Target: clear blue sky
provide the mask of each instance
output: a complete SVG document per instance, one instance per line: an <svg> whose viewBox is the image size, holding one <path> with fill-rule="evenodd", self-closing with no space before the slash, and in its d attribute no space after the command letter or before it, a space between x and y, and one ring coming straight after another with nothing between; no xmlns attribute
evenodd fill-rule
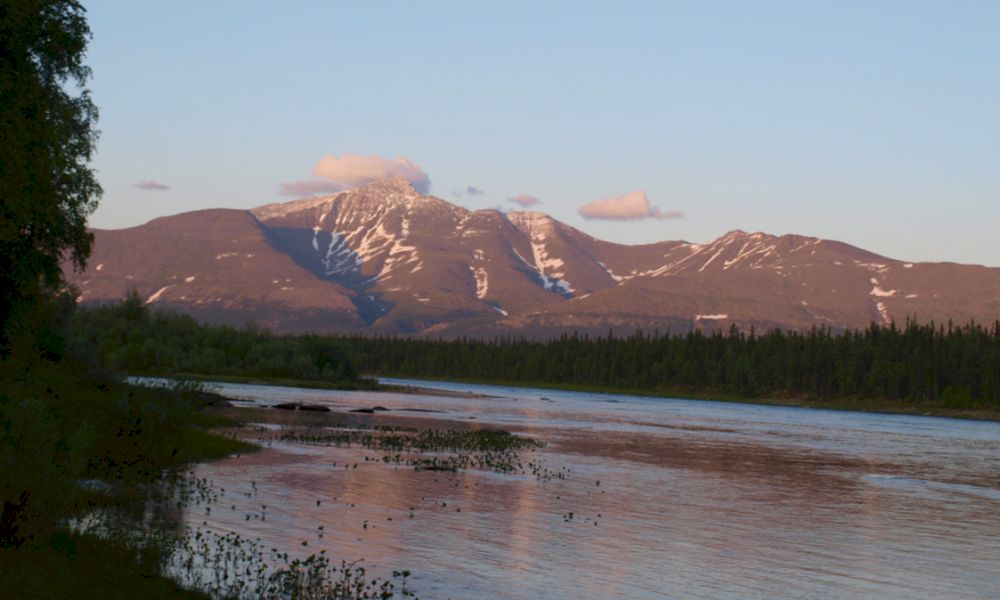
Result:
<svg viewBox="0 0 1000 600"><path fill-rule="evenodd" d="M429 174L433 194L471 208L516 207L505 199L524 193L544 201L536 208L603 239L636 244L674 238L705 242L735 228L836 238L894 258L1000 264L1000 2L809 2L355 2L148 2L85 0L94 37L87 60L95 72L91 87L102 118L97 168L106 193L91 224L105 229L136 225L158 216L209 207L247 208L281 199L280 183L310 179L313 166L325 155L404 156ZM586 202L642 190L661 212L684 211L682 220L586 221L576 211ZM170 190L138 190L136 183L152 180ZM486 191L485 195L453 194L470 186Z"/></svg>

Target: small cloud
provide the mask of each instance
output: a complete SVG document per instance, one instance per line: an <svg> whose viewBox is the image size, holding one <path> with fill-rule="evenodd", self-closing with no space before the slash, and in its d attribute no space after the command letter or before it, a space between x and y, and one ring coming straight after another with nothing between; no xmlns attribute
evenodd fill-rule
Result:
<svg viewBox="0 0 1000 600"><path fill-rule="evenodd" d="M325 156L316 163L313 170L314 175L342 185L342 189L360 187L373 182L393 177L400 177L410 182L418 192L426 194L430 188L430 178L418 165L403 157L388 159L377 156L366 157L346 154L339 157L332 155Z"/></svg>
<svg viewBox="0 0 1000 600"><path fill-rule="evenodd" d="M507 198L508 201L518 204L524 207L528 207L536 205L542 203L540 199L536 197L522 193L514 197Z"/></svg>
<svg viewBox="0 0 1000 600"><path fill-rule="evenodd" d="M469 186L463 191L456 191L452 192L453 196L460 198L464 195L472 197L477 196L486 195L485 191L480 189L473 186Z"/></svg>
<svg viewBox="0 0 1000 600"><path fill-rule="evenodd" d="M134 188L147 191L167 191L171 189L168 185L152 180L143 180L133 185Z"/></svg>
<svg viewBox="0 0 1000 600"><path fill-rule="evenodd" d="M684 217L684 213L680 211L662 211L658 208L652 207L645 192L635 191L624 195L596 200L580 207L577 212L586 219L627 220L637 220L651 218L660 220L679 219Z"/></svg>
<svg viewBox="0 0 1000 600"><path fill-rule="evenodd" d="M280 195L296 197L300 197L329 194L341 191L345 189L344 185L334 182L323 180L310 180L306 181L286 182L280 184Z"/></svg>

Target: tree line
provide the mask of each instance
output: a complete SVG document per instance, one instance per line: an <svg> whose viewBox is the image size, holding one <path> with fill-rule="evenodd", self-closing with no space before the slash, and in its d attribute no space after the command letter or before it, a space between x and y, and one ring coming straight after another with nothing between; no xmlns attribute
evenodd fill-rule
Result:
<svg viewBox="0 0 1000 600"><path fill-rule="evenodd" d="M90 356L97 363L121 373L159 375L190 374L286 378L320 381L352 386L367 384L360 375L347 344L335 338L309 334L290 336L278 336L253 326L242 328L200 324L190 316L164 311L151 311L133 291L120 303L76 310L71 320L69 337L76 346L74 354Z"/></svg>
<svg viewBox="0 0 1000 600"><path fill-rule="evenodd" d="M73 318L70 338L87 347L76 351L122 372L170 375L180 373L281 377L339 383L367 383L361 374L549 385L571 385L611 390L752 397L835 399L874 399L933 404L954 409L1000 407L1000 320L991 326L920 323L914 320L840 332L819 326L805 331L742 331L734 326L726 331L654 334L637 331L631 336L567 334L545 342L510 336L490 340L472 339L446 340L391 336L276 335L253 326L242 328L198 324L191 316L149 310L134 293L117 305L79 309Z"/></svg>
<svg viewBox="0 0 1000 600"><path fill-rule="evenodd" d="M744 332L736 328L709 333L698 330L682 335L639 333L627 337L566 335L552 341L531 341L510 337L493 340L462 339L449 341L393 337L352 337L347 339L362 372L398 376L577 385L609 389L732 394L747 397L875 398L913 402L936 402L951 408L1000 407L1000 321L989 327L973 323L961 326L907 321L903 326L871 324L867 329L836 332L822 326L803 331Z"/></svg>

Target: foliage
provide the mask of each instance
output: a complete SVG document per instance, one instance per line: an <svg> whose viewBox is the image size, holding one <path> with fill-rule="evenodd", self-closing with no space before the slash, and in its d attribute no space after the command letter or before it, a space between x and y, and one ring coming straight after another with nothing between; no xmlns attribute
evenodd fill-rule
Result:
<svg viewBox="0 0 1000 600"><path fill-rule="evenodd" d="M85 87L91 71L82 63L90 34L81 4L71 0L6 0L0 4L0 255L4 259L0 264L0 353L11 354L18 339L30 338L44 330L34 313L55 295L62 282L61 262L65 257L81 269L90 251L92 236L86 229L86 217L95 209L101 190L88 163L93 153L97 135L93 128L98 114Z"/></svg>
<svg viewBox="0 0 1000 600"><path fill-rule="evenodd" d="M989 328L972 323L964 326L923 324L908 320L902 327L876 325L839 334L821 327L802 332L774 330L762 335L736 329L708 334L698 331L683 335L649 335L637 332L630 337L565 335L557 340L542 342L508 338L486 341L465 339L450 341L389 337L348 339L363 372L401 376L580 385L612 389L673 392L726 393L752 397L775 396L807 396L815 398L873 398L937 404L949 408L969 409L1000 406L1000 321Z"/></svg>
<svg viewBox="0 0 1000 600"><path fill-rule="evenodd" d="M4 598L83 598L208 599L207 595L181 589L176 582L158 576L159 565L138 560L131 549L115 541L91 535L74 535L60 532L46 543L19 548L0 548L0 589Z"/></svg>
<svg viewBox="0 0 1000 600"><path fill-rule="evenodd" d="M196 425L198 405L203 401L198 390L184 387L148 388L127 385L112 379L95 378L84 365L67 357L59 361L31 360L29 368L14 358L0 361L0 474L0 501L3 505L0 520L0 546L18 546L28 542L43 542L65 524L66 519L88 509L87 495L78 482L92 478L127 487L158 479L165 469L198 458L224 455L247 447L242 444L211 435Z"/></svg>
<svg viewBox="0 0 1000 600"><path fill-rule="evenodd" d="M1000 407L1000 321L989 328L973 323L961 326L906 321L904 326L871 324L867 329L838 333L822 327L800 332L775 330L763 334L736 329L706 333L699 330L682 335L636 333L629 337L564 335L553 341L531 341L520 338L437 340L403 337L276 336L252 327L243 330L198 324L190 317L167 313L150 313L135 294L118 305L80 310L73 322L76 336L92 345L99 361L128 372L163 373L190 372L223 375L248 375L349 382L362 382L358 372L397 376L580 386L659 393L725 394L746 397L808 397L818 399L874 399L927 404L958 410Z"/></svg>
<svg viewBox="0 0 1000 600"><path fill-rule="evenodd" d="M356 563L341 562L339 567L326 556L325 551L302 558L293 558L272 548L268 549L257 540L252 540L233 533L220 534L212 531L197 530L186 534L175 553L175 562L167 568L173 571L174 577L217 598L258 598L262 600L387 600L395 598L417 598L407 586L410 571L394 571L392 580L369 576L364 567Z"/></svg>
<svg viewBox="0 0 1000 600"><path fill-rule="evenodd" d="M74 338L80 346L77 352L91 354L96 362L117 370L130 373L159 374L193 373L223 375L245 375L261 377L282 377L359 385L366 383L360 376L348 346L339 340L315 335L275 336L251 326L243 329L221 326L200 325L189 316L149 311L134 292L116 305L78 310L72 322Z"/></svg>

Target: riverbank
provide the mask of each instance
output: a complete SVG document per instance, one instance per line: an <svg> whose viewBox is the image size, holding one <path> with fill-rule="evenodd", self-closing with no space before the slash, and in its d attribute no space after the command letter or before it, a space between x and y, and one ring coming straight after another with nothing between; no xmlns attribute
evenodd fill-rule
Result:
<svg viewBox="0 0 1000 600"><path fill-rule="evenodd" d="M835 398L829 399L800 396L769 397L759 396L745 396L728 392L700 391L679 388L654 390L630 388L625 389L602 386L511 381L496 379L477 380L448 378L425 379L400 375L385 375L389 377L428 382L441 381L453 383L492 385L510 387L635 396L656 398L730 402L734 403L783 406L829 410L889 414L898 414L995 421L1000 421L1000 409L988 408L981 409L949 408L931 403L912 403L887 399L859 398ZM422 393L439 392L431 387L415 386Z"/></svg>
<svg viewBox="0 0 1000 600"><path fill-rule="evenodd" d="M368 381L364 380L352 382L328 381L298 378L242 375L221 375L185 372L180 372L175 374L133 373L133 375L144 377L158 377L187 380L201 382L212 382L239 383L253 385L273 385L311 389L322 389L352 391L381 389L376 381Z"/></svg>
<svg viewBox="0 0 1000 600"><path fill-rule="evenodd" d="M358 385L351 383L328 382L312 380L280 377L241 376L233 375L220 376L191 373L178 373L173 375L135 375L141 377L162 377L208 383L214 382L229 383L236 383L250 385L269 385L310 389L336 390L343 391L380 391L404 394L412 394L435 395L446 397L467 398L490 398L491 396L483 394L440 389L432 387L405 385L385 384L372 380L370 384Z"/></svg>
<svg viewBox="0 0 1000 600"><path fill-rule="evenodd" d="M205 598L209 596L184 590L175 582L159 575L159 556L141 549L143 542L128 535L109 534L99 528L92 535L79 527L81 520L97 511L135 512L149 499L149 491L169 475L191 465L257 449L254 445L216 434L211 430L230 423L204 409L229 402L190 384L155 387L134 386L114 378L87 372L87 365L68 360L51 362L39 360L27 365L10 360L0 363L3 380L0 417L15 435L0 436L3 506L0 531L0 585L5 597L46 598L100 597L119 598Z"/></svg>
<svg viewBox="0 0 1000 600"><path fill-rule="evenodd" d="M792 395L777 397L739 395L730 392L698 391L680 388L650 390L638 388L616 388L608 386L581 385L569 383L525 382L496 379L478 380L442 377L431 379L392 374L385 377L427 382L431 385L404 385L376 383L371 387L359 388L303 379L234 376L218 377L209 375L181 373L173 377L210 383L214 381L255 385L272 385L310 389L323 389L349 391L381 391L405 394L434 395L444 397L479 399L494 397L486 394L437 388L431 384L437 382L478 385L491 385L509 387L659 398L723 402L884 414L896 414L994 421L1000 421L1000 409L949 408L933 403L914 403L888 399L866 398L818 398Z"/></svg>
<svg viewBox="0 0 1000 600"><path fill-rule="evenodd" d="M209 600L209 595L184 589L172 580L158 574L158 564L145 562L124 544L90 535L58 534L46 543L20 548L0 548L0 584L5 598L124 598Z"/></svg>

